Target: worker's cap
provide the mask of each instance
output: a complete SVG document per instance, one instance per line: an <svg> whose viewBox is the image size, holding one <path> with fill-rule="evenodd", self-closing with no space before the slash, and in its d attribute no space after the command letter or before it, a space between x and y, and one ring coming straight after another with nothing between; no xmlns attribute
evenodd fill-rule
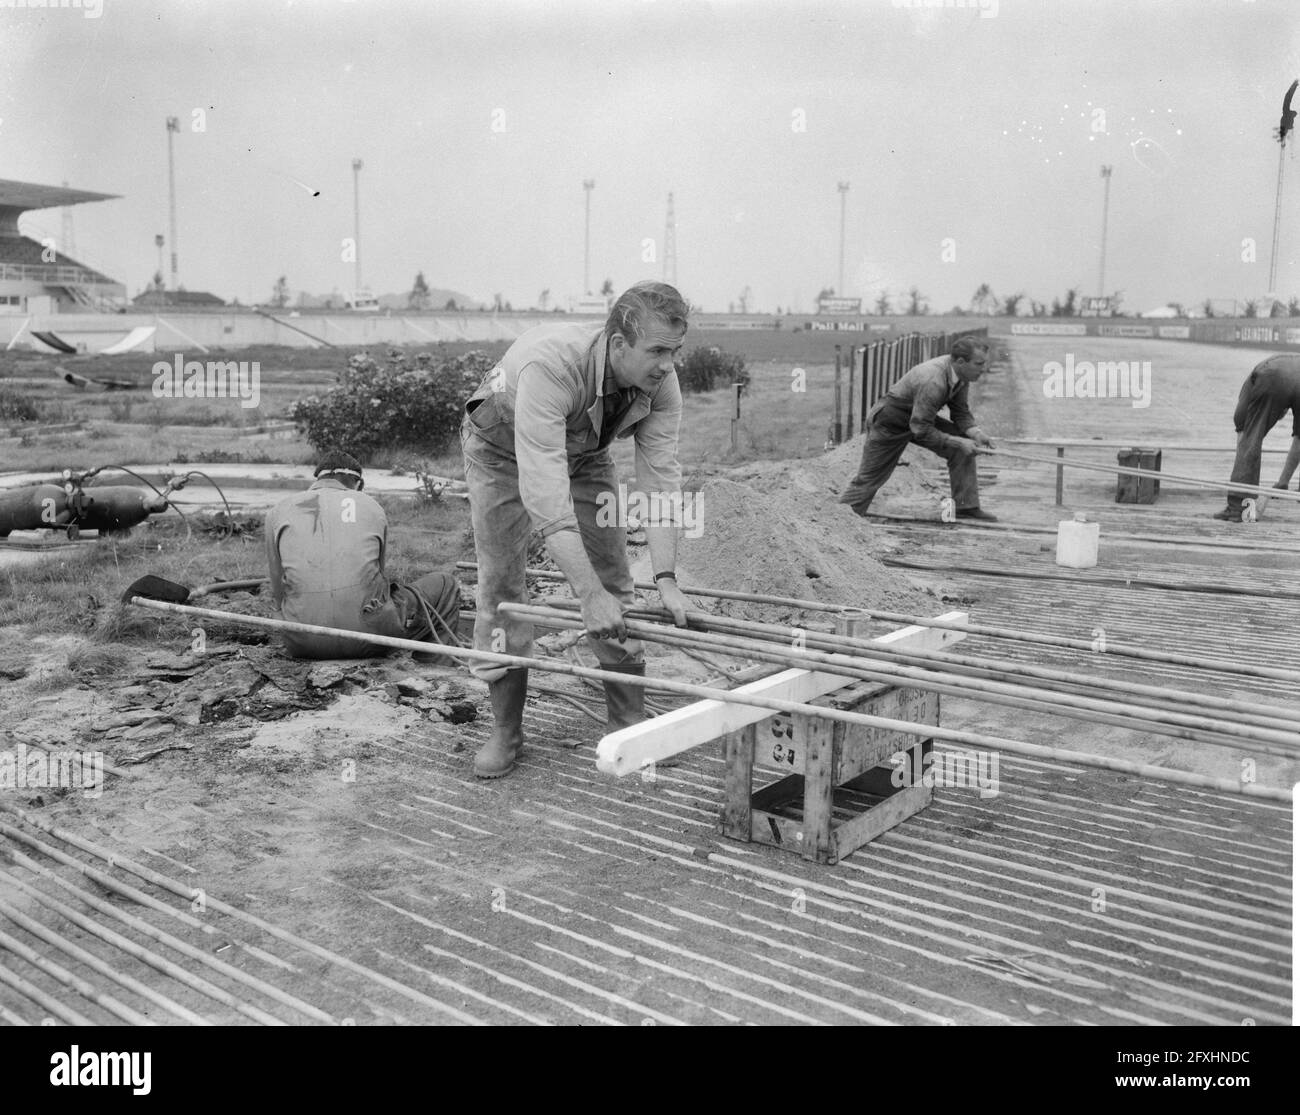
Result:
<svg viewBox="0 0 1300 1115"><path fill-rule="evenodd" d="M332 450L323 454L313 474L316 479L324 475L338 475L355 477L359 480L362 476L362 466L351 454L338 450Z"/></svg>

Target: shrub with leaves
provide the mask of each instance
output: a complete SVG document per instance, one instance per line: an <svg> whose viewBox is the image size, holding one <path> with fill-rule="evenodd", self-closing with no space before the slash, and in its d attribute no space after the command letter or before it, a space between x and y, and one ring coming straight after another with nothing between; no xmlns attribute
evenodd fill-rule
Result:
<svg viewBox="0 0 1300 1115"><path fill-rule="evenodd" d="M339 384L327 393L298 400L289 413L315 449L339 448L368 463L375 450L404 448L431 454L441 453L456 438L464 403L497 361L482 351L472 351L450 359L426 352L414 354L390 348L384 366L369 354L353 354L346 369L338 373Z"/></svg>
<svg viewBox="0 0 1300 1115"><path fill-rule="evenodd" d="M44 408L33 398L6 387L0 387L0 420L9 421L40 421L44 416Z"/></svg>
<svg viewBox="0 0 1300 1115"><path fill-rule="evenodd" d="M695 348L683 359L678 362L676 368L682 394L709 392L738 382L748 386L750 374L745 367L744 357L738 354L724 353L715 346L709 347L700 346Z"/></svg>

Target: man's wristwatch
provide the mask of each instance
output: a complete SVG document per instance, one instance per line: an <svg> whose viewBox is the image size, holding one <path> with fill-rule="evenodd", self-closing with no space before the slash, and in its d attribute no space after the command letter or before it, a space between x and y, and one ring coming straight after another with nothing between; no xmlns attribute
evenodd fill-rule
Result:
<svg viewBox="0 0 1300 1115"><path fill-rule="evenodd" d="M662 572L654 575L654 580L657 585L661 580L666 579L670 580L676 583L676 576L674 572Z"/></svg>

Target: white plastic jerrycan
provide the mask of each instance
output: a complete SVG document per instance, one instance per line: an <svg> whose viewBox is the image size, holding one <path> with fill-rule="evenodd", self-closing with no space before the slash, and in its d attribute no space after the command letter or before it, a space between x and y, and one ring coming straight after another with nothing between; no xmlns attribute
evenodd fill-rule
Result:
<svg viewBox="0 0 1300 1115"><path fill-rule="evenodd" d="M1100 524L1096 522L1088 522L1084 513L1076 513L1073 520L1059 521L1056 564L1074 568L1089 568L1097 566Z"/></svg>

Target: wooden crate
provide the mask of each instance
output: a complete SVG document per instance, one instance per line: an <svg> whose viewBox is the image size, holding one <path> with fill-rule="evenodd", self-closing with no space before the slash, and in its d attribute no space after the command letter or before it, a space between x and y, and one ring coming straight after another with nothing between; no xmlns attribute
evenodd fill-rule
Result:
<svg viewBox="0 0 1300 1115"><path fill-rule="evenodd" d="M726 767L724 799L718 830L727 838L770 844L819 863L832 864L929 805L934 792L920 778L933 742L921 727L916 734L833 721L805 714L775 714L722 737ZM940 701L936 693L864 681L838 690L809 703L927 725L939 724ZM754 793L754 767L791 772ZM890 759L900 751L905 756L902 766L895 766Z"/></svg>

